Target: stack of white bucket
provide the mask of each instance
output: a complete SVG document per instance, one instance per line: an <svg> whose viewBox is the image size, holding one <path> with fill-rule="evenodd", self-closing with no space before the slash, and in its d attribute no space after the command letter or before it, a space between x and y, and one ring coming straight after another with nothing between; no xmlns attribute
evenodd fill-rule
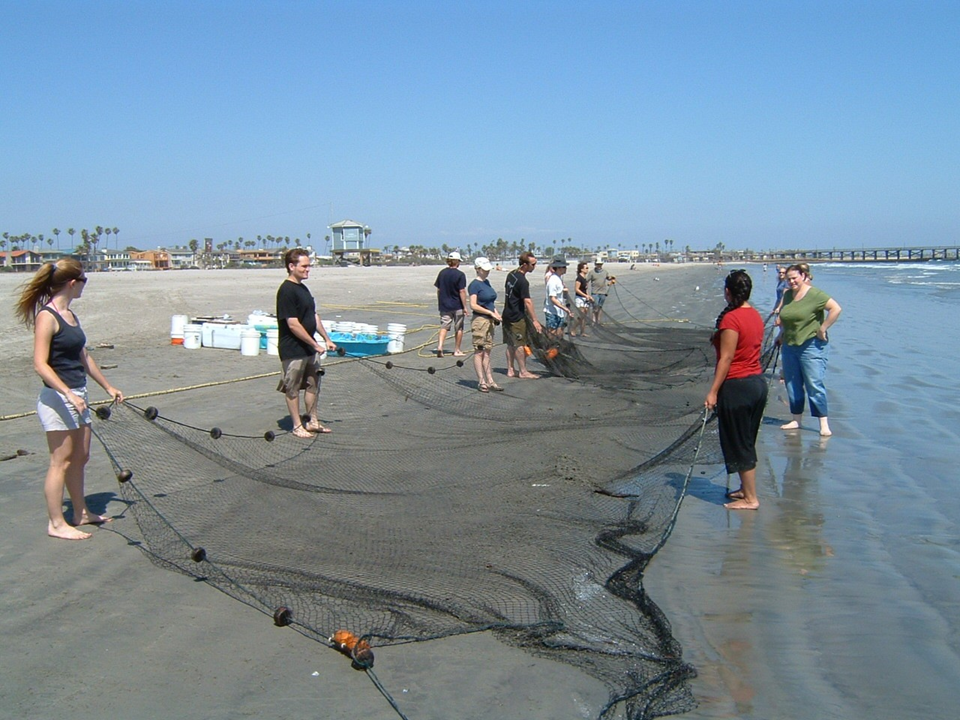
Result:
<svg viewBox="0 0 960 720"><path fill-rule="evenodd" d="M278 347L279 331L277 327L269 327L276 324L275 318L258 313L249 315L247 325L240 326L234 325L230 326L232 336L239 332L239 348L243 356L256 356L260 354L261 334L253 325L267 325L266 334L266 354L275 356L279 354ZM187 349L200 349L203 344L204 325L189 323L188 315L173 315L171 325L171 344L182 345ZM347 334L355 338L364 337L379 336L379 326L348 321L337 321L330 324L330 331ZM390 338L386 349L389 354L403 353L407 326L399 323L389 323L386 327L386 333Z"/></svg>

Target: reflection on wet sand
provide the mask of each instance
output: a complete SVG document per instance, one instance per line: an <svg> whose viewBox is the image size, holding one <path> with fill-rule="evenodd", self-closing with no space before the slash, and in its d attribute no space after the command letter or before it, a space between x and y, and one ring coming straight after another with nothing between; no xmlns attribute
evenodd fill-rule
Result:
<svg viewBox="0 0 960 720"><path fill-rule="evenodd" d="M822 566L825 558L833 555L833 551L823 538L824 519L818 481L823 471L823 455L831 438L818 438L804 448L806 432L785 433L786 466L782 474L781 489L781 499L772 518L765 526L766 535L771 547L779 549L786 565L802 574L819 570Z"/></svg>

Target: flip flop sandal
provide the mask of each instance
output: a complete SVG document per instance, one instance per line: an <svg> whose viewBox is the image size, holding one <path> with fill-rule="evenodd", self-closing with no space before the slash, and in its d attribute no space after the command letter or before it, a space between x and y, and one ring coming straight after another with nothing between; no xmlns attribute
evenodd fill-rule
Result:
<svg viewBox="0 0 960 720"><path fill-rule="evenodd" d="M488 393L491 391L490 390L489 386L485 383L479 383L477 388L479 392L484 393Z"/></svg>

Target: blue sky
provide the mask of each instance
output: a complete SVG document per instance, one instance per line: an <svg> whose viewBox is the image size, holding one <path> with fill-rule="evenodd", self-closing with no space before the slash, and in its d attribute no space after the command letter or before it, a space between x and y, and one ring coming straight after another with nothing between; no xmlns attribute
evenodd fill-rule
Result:
<svg viewBox="0 0 960 720"><path fill-rule="evenodd" d="M569 236L576 245L633 247L670 238L678 248L860 247L960 242L960 2L817 1L433 2L142 1L105 2L0 0L0 232L46 234L53 228L118 226L121 244L146 248L211 237L217 242L270 234L322 238L329 223L348 218L370 225L372 245L482 245L500 237L548 244Z"/></svg>

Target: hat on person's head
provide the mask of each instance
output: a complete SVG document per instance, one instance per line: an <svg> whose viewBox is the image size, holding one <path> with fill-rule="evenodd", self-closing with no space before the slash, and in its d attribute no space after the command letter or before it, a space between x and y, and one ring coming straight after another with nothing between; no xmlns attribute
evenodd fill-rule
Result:
<svg viewBox="0 0 960 720"><path fill-rule="evenodd" d="M603 258L599 257L596 257L595 262L595 264L600 265L604 264L604 262Z"/></svg>
<svg viewBox="0 0 960 720"><path fill-rule="evenodd" d="M566 258L562 256L555 256L550 264L550 268L567 268L567 263Z"/></svg>
<svg viewBox="0 0 960 720"><path fill-rule="evenodd" d="M475 267L483 270L488 271L492 270L493 266L489 259L485 257L477 257L474 262Z"/></svg>
<svg viewBox="0 0 960 720"><path fill-rule="evenodd" d="M448 260L454 260L459 261L462 259L460 253L456 251L453 251L448 254L447 259Z"/></svg>

